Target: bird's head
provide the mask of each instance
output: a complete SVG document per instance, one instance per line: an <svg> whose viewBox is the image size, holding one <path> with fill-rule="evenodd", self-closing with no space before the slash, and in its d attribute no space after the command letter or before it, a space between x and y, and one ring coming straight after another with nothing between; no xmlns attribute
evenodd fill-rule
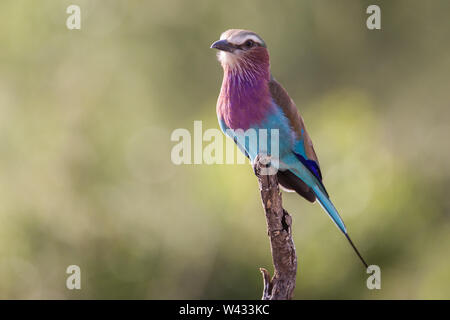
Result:
<svg viewBox="0 0 450 320"><path fill-rule="evenodd" d="M265 43L260 36L251 31L239 29L231 29L222 33L220 39L212 44L211 48L219 50L218 58L224 68L236 69L236 67L240 69L260 67L269 67L269 54Z"/></svg>

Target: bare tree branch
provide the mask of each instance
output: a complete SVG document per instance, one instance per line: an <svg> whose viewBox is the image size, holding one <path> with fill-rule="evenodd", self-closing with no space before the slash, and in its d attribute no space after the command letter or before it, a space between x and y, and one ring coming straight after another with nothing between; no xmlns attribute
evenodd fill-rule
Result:
<svg viewBox="0 0 450 320"><path fill-rule="evenodd" d="M272 257L274 268L274 275L272 280L268 271L264 268L260 268L263 278L264 283L263 300L285 300L292 299L296 281L297 263L296 253L291 231L292 218L287 211L283 209L281 193L279 189L278 182L276 174L267 174L267 169L270 165L270 157L262 155L258 155L254 163L254 170L258 180L261 193L261 197L266 217L268 235L270 239Z"/></svg>

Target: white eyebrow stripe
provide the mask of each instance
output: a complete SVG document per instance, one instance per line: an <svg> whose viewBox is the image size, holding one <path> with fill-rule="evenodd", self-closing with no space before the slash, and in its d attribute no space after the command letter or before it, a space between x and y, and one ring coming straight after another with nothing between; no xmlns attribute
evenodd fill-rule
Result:
<svg viewBox="0 0 450 320"><path fill-rule="evenodd" d="M253 40L255 42L261 44L261 39L260 39L256 36L252 34L248 34L244 35L239 35L236 37L232 37L232 38L231 42L237 44L242 44L249 40Z"/></svg>
<svg viewBox="0 0 450 320"><path fill-rule="evenodd" d="M259 44L263 43L262 42L260 38L255 35L251 34L240 34L233 36L227 40L230 42L237 45L240 45L244 43L249 40L251 40Z"/></svg>

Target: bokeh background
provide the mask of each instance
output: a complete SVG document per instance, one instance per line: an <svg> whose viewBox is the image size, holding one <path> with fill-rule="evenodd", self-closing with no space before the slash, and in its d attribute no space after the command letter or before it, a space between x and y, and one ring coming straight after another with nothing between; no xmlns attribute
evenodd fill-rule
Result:
<svg viewBox="0 0 450 320"><path fill-rule="evenodd" d="M260 299L263 284L258 268L265 267L272 271L269 243L256 179L249 165L174 165L171 161L171 134L177 127L193 131L193 120L203 120L203 128L218 128L215 106L223 74L210 45L227 28L245 28L258 32L269 46L273 74L289 92L304 117L318 153L326 185L356 244L369 262L381 266L382 290L367 290L367 275L345 239L317 204L312 205L294 194L284 194L284 205L293 217L293 232L300 264L295 299L450 299L450 146L450 85L449 1L354 1L314 0L296 1L197 1L1 0L0 11L0 299L113 299ZM371 4L381 5L382 31L369 31L366 27L366 7ZM81 266L82 290L66 290L66 267L73 264ZM81 30L66 29L66 9L71 3L81 6Z"/></svg>

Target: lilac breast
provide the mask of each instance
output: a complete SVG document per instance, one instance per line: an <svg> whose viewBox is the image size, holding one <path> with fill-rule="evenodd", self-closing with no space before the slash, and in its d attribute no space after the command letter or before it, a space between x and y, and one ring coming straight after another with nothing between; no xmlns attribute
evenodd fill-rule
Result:
<svg viewBox="0 0 450 320"><path fill-rule="evenodd" d="M221 91L217 106L218 115L230 129L241 129L246 130L261 123L274 108L270 94L267 77L258 77L251 75L246 78L242 74L228 70L225 70Z"/></svg>

